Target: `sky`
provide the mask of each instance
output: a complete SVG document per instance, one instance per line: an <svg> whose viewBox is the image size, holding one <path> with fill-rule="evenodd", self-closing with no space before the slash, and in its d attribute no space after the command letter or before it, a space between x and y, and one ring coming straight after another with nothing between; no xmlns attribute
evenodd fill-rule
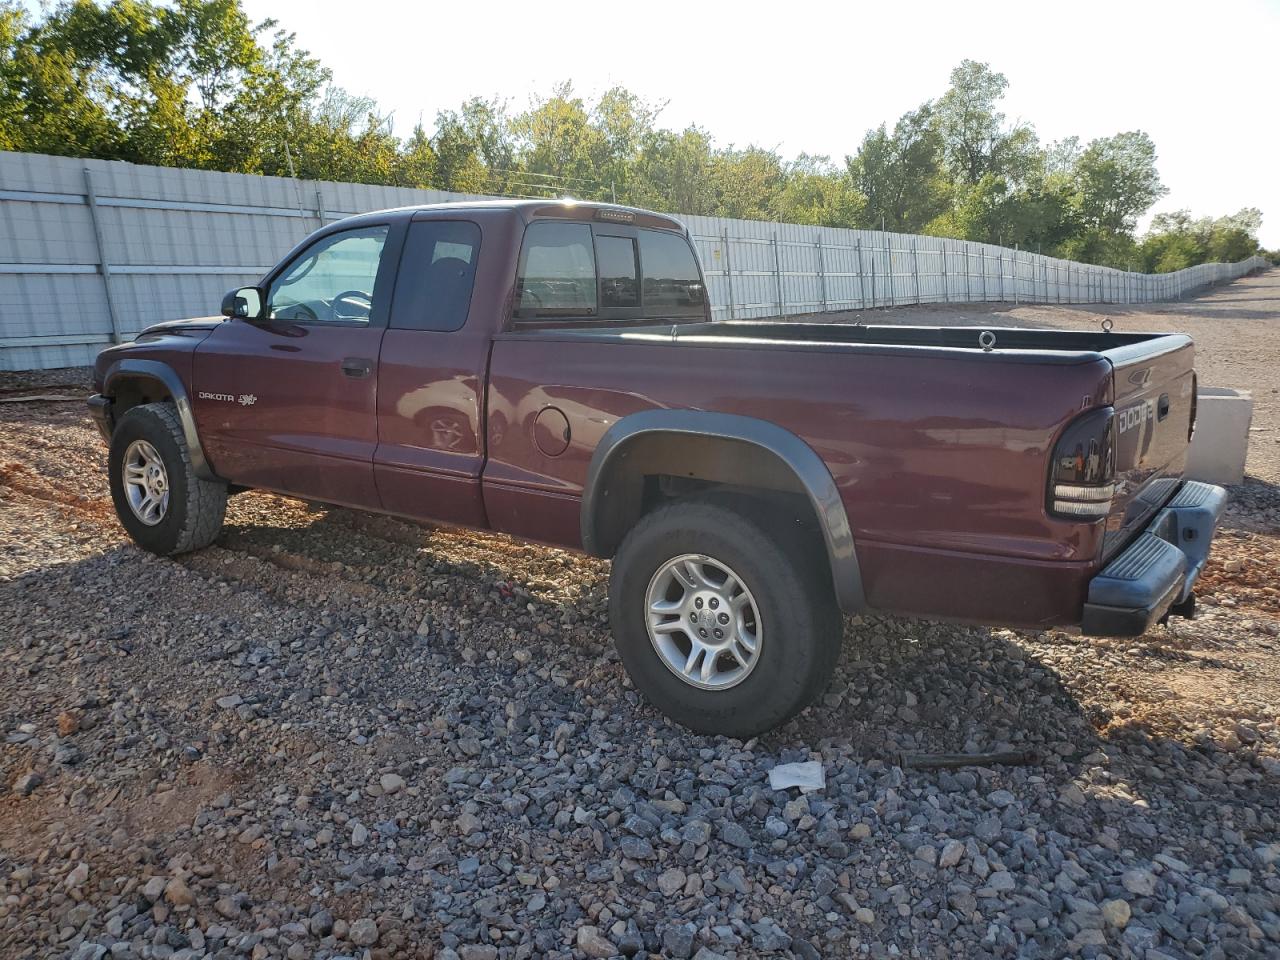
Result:
<svg viewBox="0 0 1280 960"><path fill-rule="evenodd" d="M619 83L651 102L666 103L658 122L676 129L698 123L722 145L774 147L788 158L802 152L841 158L855 151L866 130L943 94L950 70L964 58L985 61L1009 78L1005 115L1032 123L1044 143L1075 134L1083 141L1136 128L1151 134L1158 150L1158 168L1169 193L1151 212L1189 208L1194 216L1228 214L1250 205L1263 210L1262 246L1280 248L1280 0L1209 4L1172 2L972 3L773 3L643 0L639 3L388 0L242 0L252 20L274 18L333 71L337 85L372 98L394 115L397 133L407 134L420 117L429 128L436 114L476 95L504 99L517 111L564 79L588 97Z"/></svg>

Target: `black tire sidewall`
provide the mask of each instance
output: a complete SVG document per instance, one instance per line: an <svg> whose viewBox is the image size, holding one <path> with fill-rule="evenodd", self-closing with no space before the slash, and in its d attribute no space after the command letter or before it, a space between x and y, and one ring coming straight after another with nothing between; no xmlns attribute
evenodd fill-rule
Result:
<svg viewBox="0 0 1280 960"><path fill-rule="evenodd" d="M691 503L662 509L632 530L614 560L610 589L610 611L616 647L631 678L644 695L665 714L696 731L748 737L784 722L805 706L812 693L814 672L821 667L820 643L834 641L822 633L829 628L818 607L826 598L804 580L810 568L744 516L714 504ZM661 565L681 554L703 554L726 564L738 574L755 599L764 633L759 661L745 680L728 690L710 691L696 688L676 676L660 658L648 635L645 597L652 576Z"/></svg>
<svg viewBox="0 0 1280 960"><path fill-rule="evenodd" d="M117 515L123 527L136 544L153 553L167 556L176 550L185 527L190 477L187 462L179 443L161 417L143 407L137 407L127 412L121 419L112 435L108 458L110 490ZM170 493L166 514L157 525L146 525L134 514L125 493L122 468L125 454L130 444L139 439L148 441L161 456L167 475Z"/></svg>

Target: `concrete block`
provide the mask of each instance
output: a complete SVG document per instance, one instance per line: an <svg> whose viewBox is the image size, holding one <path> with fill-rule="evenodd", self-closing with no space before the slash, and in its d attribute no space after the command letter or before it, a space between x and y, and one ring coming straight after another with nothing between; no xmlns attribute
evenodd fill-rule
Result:
<svg viewBox="0 0 1280 960"><path fill-rule="evenodd" d="M1253 401L1250 391L1227 388L1203 387L1198 391L1196 424L1188 456L1186 478L1223 485L1239 484L1243 480L1253 408Z"/></svg>

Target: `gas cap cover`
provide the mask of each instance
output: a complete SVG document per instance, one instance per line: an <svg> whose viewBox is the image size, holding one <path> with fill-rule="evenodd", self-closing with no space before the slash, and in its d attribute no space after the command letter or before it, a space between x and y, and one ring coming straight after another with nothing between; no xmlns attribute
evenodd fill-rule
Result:
<svg viewBox="0 0 1280 960"><path fill-rule="evenodd" d="M570 425L562 411L555 407L549 405L539 412L534 423L534 438L536 446L545 456L556 457L563 453L568 447L571 435Z"/></svg>

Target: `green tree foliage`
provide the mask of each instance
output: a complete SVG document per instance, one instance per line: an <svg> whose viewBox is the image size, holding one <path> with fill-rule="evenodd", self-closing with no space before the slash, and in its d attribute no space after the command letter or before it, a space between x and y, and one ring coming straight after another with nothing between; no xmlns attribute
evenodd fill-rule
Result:
<svg viewBox="0 0 1280 960"><path fill-rule="evenodd" d="M951 86L934 106L935 126L941 140L944 161L952 182L961 188L980 188L985 180L989 185L1003 179L1007 190L1019 190L1043 172L1044 158L1033 128L1021 123L1008 126L997 105L1008 86L1007 78L986 64L965 60L950 73Z"/></svg>
<svg viewBox="0 0 1280 960"><path fill-rule="evenodd" d="M1080 195L1080 219L1085 226L1111 233L1131 233L1136 225L1137 218L1168 191L1161 183L1155 164L1156 158L1155 145L1148 135L1140 131L1131 131L1092 141L1083 151L1075 163L1075 176Z"/></svg>
<svg viewBox="0 0 1280 960"><path fill-rule="evenodd" d="M1133 234L1138 220L1163 194L1152 139L1136 130L1082 144L1074 136L1043 147L1030 123L1010 122L999 108L1009 80L986 64L964 59L951 73L949 87L936 99L866 132L856 152L841 163L805 153L792 160L759 145L721 146L700 126L673 131L658 124L662 108L619 86L588 98L565 82L513 114L504 101L475 98L437 114L430 128L420 121L403 140L375 102L332 86L330 72L273 21L250 23L238 0L62 0L34 15L16 0L0 0L0 149L127 160L150 164L443 189L467 193L604 199L681 213L917 232L1017 246L1092 262L1167 271L1207 260L1239 260L1257 249L1258 211L1193 222L1185 212L1158 216L1140 245Z"/></svg>
<svg viewBox="0 0 1280 960"><path fill-rule="evenodd" d="M857 154L846 161L848 174L856 190L866 198L862 220L866 225L907 232L918 232L949 208L951 188L943 172L943 142L934 120L933 107L927 104L901 117L890 132L885 124L866 134Z"/></svg>
<svg viewBox="0 0 1280 960"><path fill-rule="evenodd" d="M1214 219L1209 217L1192 220L1190 211L1184 210L1156 215L1140 247L1141 265L1147 272L1171 272L1205 262L1236 262L1259 252L1257 235L1261 225L1261 212L1256 208L1245 208L1234 214Z"/></svg>

